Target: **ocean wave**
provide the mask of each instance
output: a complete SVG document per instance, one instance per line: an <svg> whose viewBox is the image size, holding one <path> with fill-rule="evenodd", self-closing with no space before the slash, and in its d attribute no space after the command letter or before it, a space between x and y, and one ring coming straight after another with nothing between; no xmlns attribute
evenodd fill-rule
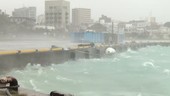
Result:
<svg viewBox="0 0 170 96"><path fill-rule="evenodd" d="M74 81L74 80L64 77L57 75L59 76L56 76L57 81L58 80L67 81Z"/></svg>
<svg viewBox="0 0 170 96"><path fill-rule="evenodd" d="M127 85L130 90L133 86L133 90L140 90L139 86L142 86L143 89L142 92L146 91L149 92L155 92L159 93L159 92L167 94L167 96L170 96L170 86L168 88L170 71L169 58L168 58L169 54L168 51L162 50L158 50L161 48L153 47L150 47L137 51L128 50L128 52L124 52L112 57L97 59L81 59L74 61L68 61L63 64L51 64L50 66L46 67L41 66L41 64L28 64L24 70L18 71L20 70L15 70L9 73L16 77L19 81L20 85L37 91L42 90L47 91L51 88L58 89L53 84L57 84L60 86L56 86L63 90L71 91L71 92L79 94L74 96L163 96L161 95L150 95L143 93L138 92L133 94L124 92L117 93L117 94L113 92L114 90L125 89ZM163 54L168 55L164 57L159 55L160 53ZM41 85L52 85L47 87ZM157 50L153 52L149 50Z"/></svg>
<svg viewBox="0 0 170 96"><path fill-rule="evenodd" d="M127 52L130 53L136 54L137 52L138 51L134 51L130 48L128 48Z"/></svg>
<svg viewBox="0 0 170 96"><path fill-rule="evenodd" d="M160 94L147 93L133 92L92 92L88 91L90 92L81 92L76 95L77 96L165 96Z"/></svg>
<svg viewBox="0 0 170 96"><path fill-rule="evenodd" d="M170 75L170 69L164 69L163 72L164 73L168 75Z"/></svg>
<svg viewBox="0 0 170 96"><path fill-rule="evenodd" d="M152 62L144 62L143 65L145 67L151 67L156 69L160 67L158 66L157 66Z"/></svg>
<svg viewBox="0 0 170 96"><path fill-rule="evenodd" d="M25 68L25 69L30 70L40 70L38 69L42 68L41 64L34 64L28 63L26 67Z"/></svg>
<svg viewBox="0 0 170 96"><path fill-rule="evenodd" d="M38 76L44 75L43 74L43 69L41 67L38 71Z"/></svg>
<svg viewBox="0 0 170 96"><path fill-rule="evenodd" d="M30 83L33 88L33 90L38 91L40 91L40 89L38 89L36 85L32 79L28 81L30 82Z"/></svg>
<svg viewBox="0 0 170 96"><path fill-rule="evenodd" d="M115 58L114 57L113 62L117 62L121 60L117 58Z"/></svg>
<svg viewBox="0 0 170 96"><path fill-rule="evenodd" d="M128 54L124 53L123 53L119 55L123 58L131 58L132 56Z"/></svg>

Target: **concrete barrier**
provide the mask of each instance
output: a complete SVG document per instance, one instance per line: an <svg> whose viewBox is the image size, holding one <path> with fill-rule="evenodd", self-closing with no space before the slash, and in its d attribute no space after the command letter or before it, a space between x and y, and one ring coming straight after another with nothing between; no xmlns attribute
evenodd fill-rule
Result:
<svg viewBox="0 0 170 96"><path fill-rule="evenodd" d="M25 50L20 50L17 52L21 54L30 53L34 53L38 51L35 49L27 49Z"/></svg>
<svg viewBox="0 0 170 96"><path fill-rule="evenodd" d="M36 50L39 52L47 52L51 50L50 48L41 48Z"/></svg>
<svg viewBox="0 0 170 96"><path fill-rule="evenodd" d="M17 54L19 52L16 50L10 50L8 51L0 51L0 55L8 55Z"/></svg>
<svg viewBox="0 0 170 96"><path fill-rule="evenodd" d="M140 42L136 43L132 42L133 43L127 43L123 45L122 44L112 45L114 46L104 45L99 45L91 47L89 46L74 46L70 48L67 49L69 50L65 50L62 48L46 48L34 49L16 50L4 51L0 51L0 70L10 70L14 68L24 68L28 63L35 64L40 64L43 66L47 66L51 64L60 64L67 61L71 60L84 59L96 58L100 58L105 55L105 52L106 48L111 47L115 49L117 53L126 51L129 47L130 48L133 50L137 50L144 47L149 46L161 45L162 46L170 46L170 42Z"/></svg>
<svg viewBox="0 0 170 96"><path fill-rule="evenodd" d="M52 48L51 51L62 51L64 49L62 48Z"/></svg>

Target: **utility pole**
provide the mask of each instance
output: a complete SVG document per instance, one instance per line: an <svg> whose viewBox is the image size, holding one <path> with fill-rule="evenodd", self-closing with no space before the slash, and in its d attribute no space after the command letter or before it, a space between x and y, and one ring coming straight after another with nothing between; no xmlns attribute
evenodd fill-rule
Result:
<svg viewBox="0 0 170 96"><path fill-rule="evenodd" d="M112 36L114 36L113 32L114 34L114 22L112 20L112 34L111 32L112 43L113 45L114 37Z"/></svg>

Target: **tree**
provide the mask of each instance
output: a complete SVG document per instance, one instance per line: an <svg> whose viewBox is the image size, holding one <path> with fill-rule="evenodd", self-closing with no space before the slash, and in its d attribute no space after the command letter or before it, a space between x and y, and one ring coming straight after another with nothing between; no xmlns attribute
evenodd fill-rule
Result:
<svg viewBox="0 0 170 96"><path fill-rule="evenodd" d="M170 22L167 22L163 25L166 27L170 28Z"/></svg>
<svg viewBox="0 0 170 96"><path fill-rule="evenodd" d="M0 31L7 31L8 28L10 24L10 20L8 16L9 15L4 14L0 14Z"/></svg>
<svg viewBox="0 0 170 96"><path fill-rule="evenodd" d="M107 27L99 23L96 23L87 29L92 30L96 32L106 32L107 31Z"/></svg>

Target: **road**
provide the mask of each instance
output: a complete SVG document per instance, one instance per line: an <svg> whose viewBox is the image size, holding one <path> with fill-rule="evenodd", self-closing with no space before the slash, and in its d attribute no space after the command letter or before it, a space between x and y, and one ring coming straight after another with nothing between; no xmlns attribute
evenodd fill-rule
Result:
<svg viewBox="0 0 170 96"><path fill-rule="evenodd" d="M25 39L22 39L18 40L1 40L0 43L0 51L15 50L31 49L47 48L51 48L52 44L53 45L57 47L67 48L73 46L75 46L79 43L71 43L70 41L66 40L49 39L36 39L38 40L32 39L34 40L30 39L24 40ZM134 42L140 43L151 42L170 42L170 40L138 40ZM128 42L133 42L131 41L125 41Z"/></svg>
<svg viewBox="0 0 170 96"><path fill-rule="evenodd" d="M67 48L71 46L77 45L73 43L69 42L71 41L66 41L50 40L35 40L37 41L33 40L24 40L18 41L14 40L16 41L0 41L0 51L7 50L18 50L27 49L31 49L46 48L51 48L52 45L54 45L58 47Z"/></svg>

